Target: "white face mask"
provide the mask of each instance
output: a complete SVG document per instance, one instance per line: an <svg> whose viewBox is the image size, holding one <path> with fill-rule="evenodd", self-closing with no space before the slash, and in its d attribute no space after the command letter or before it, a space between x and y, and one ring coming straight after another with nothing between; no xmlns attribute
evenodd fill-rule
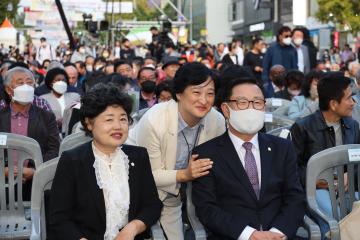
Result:
<svg viewBox="0 0 360 240"><path fill-rule="evenodd" d="M26 84L24 84L15 88L14 89L14 96L11 98L15 101L23 105L26 105L32 102L34 98L34 87L31 86Z"/></svg>
<svg viewBox="0 0 360 240"><path fill-rule="evenodd" d="M282 40L283 44L287 45L288 47L291 43L292 39L290 37L286 37L288 38L285 38Z"/></svg>
<svg viewBox="0 0 360 240"><path fill-rule="evenodd" d="M261 49L261 53L264 54L266 53L267 49L267 47L266 49L265 47Z"/></svg>
<svg viewBox="0 0 360 240"><path fill-rule="evenodd" d="M92 72L93 70L93 66L91 65L86 65L86 71L88 72Z"/></svg>
<svg viewBox="0 0 360 240"><path fill-rule="evenodd" d="M61 94L61 95L65 93L67 90L67 83L63 81L58 81L54 83L52 89L53 87L53 90L59 94Z"/></svg>
<svg viewBox="0 0 360 240"><path fill-rule="evenodd" d="M293 96L298 96L301 92L301 90L292 90L288 89L289 94Z"/></svg>
<svg viewBox="0 0 360 240"><path fill-rule="evenodd" d="M294 41L295 45L299 46L303 43L303 39L301 38L295 38Z"/></svg>
<svg viewBox="0 0 360 240"><path fill-rule="evenodd" d="M260 110L252 109L238 110L234 110L229 107L230 113L229 122L232 127L237 131L244 134L255 134L261 130L263 128L264 124L265 116L265 112Z"/></svg>
<svg viewBox="0 0 360 240"><path fill-rule="evenodd" d="M79 48L79 53L84 54L85 54L86 50L82 48L80 50Z"/></svg>

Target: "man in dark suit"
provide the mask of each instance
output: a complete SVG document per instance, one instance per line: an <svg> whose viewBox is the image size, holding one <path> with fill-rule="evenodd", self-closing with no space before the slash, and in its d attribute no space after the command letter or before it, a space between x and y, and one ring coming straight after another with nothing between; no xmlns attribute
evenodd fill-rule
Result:
<svg viewBox="0 0 360 240"><path fill-rule="evenodd" d="M263 239L292 239L304 216L305 208L305 196L298 177L295 151L288 140L265 134L259 132L264 124L264 116L265 102L263 93L257 84L255 79L243 79L232 80L224 87L221 108L229 124L229 129L226 133L195 148L194 153L199 155L200 159L207 158L213 160L213 166L208 175L193 181L193 200L198 218L213 235L208 239L244 239L248 240Z"/></svg>
<svg viewBox="0 0 360 240"><path fill-rule="evenodd" d="M60 141L58 129L56 123L54 114L51 112L33 105L35 80L33 75L28 69L20 67L16 67L8 71L4 79L4 84L6 93L11 100L11 101L7 106L0 110L0 132L5 132L19 134L35 139L40 145L44 162L58 156ZM30 160L29 164L26 162L23 169L23 177L25 181L23 189L23 194L25 200L30 199L31 187L31 182L34 171L33 165Z"/></svg>

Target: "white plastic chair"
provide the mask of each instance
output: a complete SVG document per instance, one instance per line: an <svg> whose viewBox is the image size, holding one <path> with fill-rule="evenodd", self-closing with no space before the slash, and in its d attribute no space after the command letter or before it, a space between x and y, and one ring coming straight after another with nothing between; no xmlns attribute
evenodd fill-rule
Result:
<svg viewBox="0 0 360 240"><path fill-rule="evenodd" d="M352 210L352 203L356 200L355 189L355 182L360 183L360 159L359 154L360 148L360 144L352 144L348 145L342 145L324 150L312 156L309 160L307 165L306 180L306 192L308 208L311 214L324 220L330 226L330 238L333 240L339 240L340 236L339 221L347 215ZM327 182L331 201L333 217L330 217L321 211L316 200L316 183L318 179L323 179ZM346 194L345 192L345 188L339 186L344 186L344 180L345 166L347 170L348 182L348 190ZM345 193L348 197L349 195L350 203L347 203ZM337 176L337 182L333 180L335 175ZM357 171L357 178L355 174Z"/></svg>
<svg viewBox="0 0 360 240"><path fill-rule="evenodd" d="M35 168L37 169L43 161L41 149L37 141L28 137L20 135L0 132L0 239L28 239L31 231L31 220L27 218L26 213L27 213L26 209L30 207L30 202L23 202L22 189L23 184L22 180L24 160L34 160ZM14 175L14 169L17 166L19 178ZM6 162L8 169L8 177L5 176L5 172ZM17 165L15 166L14 161L15 157L17 160Z"/></svg>

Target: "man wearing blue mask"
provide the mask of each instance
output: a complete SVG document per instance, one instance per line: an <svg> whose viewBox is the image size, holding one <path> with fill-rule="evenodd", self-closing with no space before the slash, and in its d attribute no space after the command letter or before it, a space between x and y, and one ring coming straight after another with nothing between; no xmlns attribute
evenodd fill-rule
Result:
<svg viewBox="0 0 360 240"><path fill-rule="evenodd" d="M0 132L7 132L26 136L35 139L40 145L44 161L57 157L60 143L59 134L54 115L53 113L44 109L38 107L33 104L35 79L31 71L25 68L19 67L15 67L7 72L4 79L4 84L7 97L10 101L4 108L0 110ZM31 182L34 171L34 164L30 161L24 161L23 172L23 181L24 179L23 196L24 200L29 200L31 191Z"/></svg>
<svg viewBox="0 0 360 240"><path fill-rule="evenodd" d="M236 239L240 240L273 239L292 239L304 216L305 208L305 196L298 177L295 151L290 141L258 132L264 127L265 109L265 101L263 92L254 79L246 78L232 80L224 87L223 92L221 108L228 123L228 131L222 135L199 146L194 149L194 154L198 154L200 158L207 158L213 160L213 166L208 175L193 181L193 201L198 218L212 234L211 239Z"/></svg>

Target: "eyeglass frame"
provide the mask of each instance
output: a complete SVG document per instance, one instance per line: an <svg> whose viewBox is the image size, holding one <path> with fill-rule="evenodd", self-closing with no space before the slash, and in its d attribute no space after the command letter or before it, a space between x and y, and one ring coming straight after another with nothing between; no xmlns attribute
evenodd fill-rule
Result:
<svg viewBox="0 0 360 240"><path fill-rule="evenodd" d="M253 109L258 110L263 110L265 108L266 104L266 100L264 99L256 99L251 101L245 98L240 98L236 99L230 99L225 102L235 102L238 109L241 110L249 109L250 103L252 103L252 105ZM247 101L247 107L245 108L240 108L239 105L239 101L242 101L243 100ZM255 101L263 101L263 106L260 108L255 107Z"/></svg>

